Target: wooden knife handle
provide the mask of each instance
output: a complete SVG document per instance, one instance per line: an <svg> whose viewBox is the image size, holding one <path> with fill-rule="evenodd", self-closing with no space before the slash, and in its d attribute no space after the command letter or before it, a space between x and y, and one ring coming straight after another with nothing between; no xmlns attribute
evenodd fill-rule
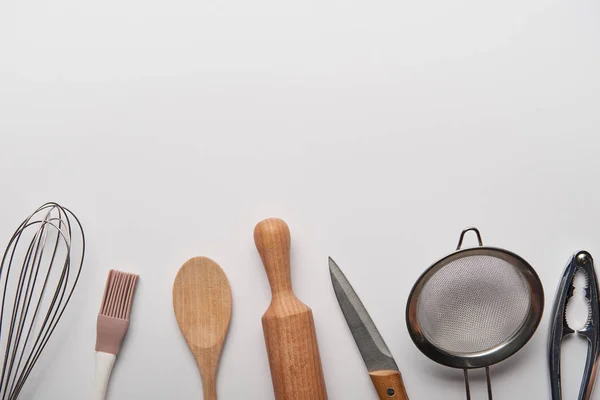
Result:
<svg viewBox="0 0 600 400"><path fill-rule="evenodd" d="M272 294L274 296L292 291L290 264L290 232L288 226L282 219L271 218L262 221L256 225L254 232L254 238L256 246L264 265L270 285Z"/></svg>
<svg viewBox="0 0 600 400"><path fill-rule="evenodd" d="M380 400L408 400L408 396L400 373L398 371L386 370L378 371L370 372L369 374L378 394Z"/></svg>

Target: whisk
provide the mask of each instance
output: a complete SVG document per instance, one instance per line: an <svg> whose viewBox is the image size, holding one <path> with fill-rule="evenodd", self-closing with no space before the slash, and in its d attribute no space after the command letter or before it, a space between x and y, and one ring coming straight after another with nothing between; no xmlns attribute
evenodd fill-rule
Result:
<svg viewBox="0 0 600 400"><path fill-rule="evenodd" d="M72 212L56 203L50 202L41 206L21 223L9 241L0 263L0 284L3 289L0 310L0 350L4 349L0 380L0 400L16 400L21 392L36 363L47 344L63 314L70 300L82 269L85 250L85 239L81 223Z"/></svg>

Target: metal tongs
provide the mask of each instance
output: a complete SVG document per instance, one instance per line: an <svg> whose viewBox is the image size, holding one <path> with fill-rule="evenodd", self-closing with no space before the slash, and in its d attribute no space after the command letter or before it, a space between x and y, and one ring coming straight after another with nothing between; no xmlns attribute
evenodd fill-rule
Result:
<svg viewBox="0 0 600 400"><path fill-rule="evenodd" d="M589 303L589 312L587 324L576 334L586 337L589 342L586 363L577 400L590 400L600 358L600 310L598 284L592 256L587 251L579 251L571 257L560 282L553 309L552 319L550 327L549 348L549 362L552 400L558 400L562 399L560 361L562 339L566 336L576 332L568 326L566 319L566 309L568 301L573 295L573 281L576 273L580 271L585 273L587 280L587 286L585 290L585 296Z"/></svg>

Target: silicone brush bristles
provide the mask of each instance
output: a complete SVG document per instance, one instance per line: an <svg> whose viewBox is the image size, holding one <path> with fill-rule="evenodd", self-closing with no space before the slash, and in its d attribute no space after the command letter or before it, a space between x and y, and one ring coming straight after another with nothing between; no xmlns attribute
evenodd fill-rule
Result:
<svg viewBox="0 0 600 400"><path fill-rule="evenodd" d="M139 275L127 273L115 270L111 270L108 277L101 307L99 314L113 318L129 320L133 301L133 298Z"/></svg>
<svg viewBox="0 0 600 400"><path fill-rule="evenodd" d="M117 355L120 351L121 345L128 328L134 294L138 279L138 275L111 270L108 277L100 310L97 321L97 332L96 351Z"/></svg>

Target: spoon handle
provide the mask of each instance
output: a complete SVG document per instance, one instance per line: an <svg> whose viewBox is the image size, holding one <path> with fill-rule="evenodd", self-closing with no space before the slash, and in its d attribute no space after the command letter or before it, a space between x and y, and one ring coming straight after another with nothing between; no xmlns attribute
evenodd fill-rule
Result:
<svg viewBox="0 0 600 400"><path fill-rule="evenodd" d="M202 374L203 398L203 400L217 400L216 381L216 374Z"/></svg>

